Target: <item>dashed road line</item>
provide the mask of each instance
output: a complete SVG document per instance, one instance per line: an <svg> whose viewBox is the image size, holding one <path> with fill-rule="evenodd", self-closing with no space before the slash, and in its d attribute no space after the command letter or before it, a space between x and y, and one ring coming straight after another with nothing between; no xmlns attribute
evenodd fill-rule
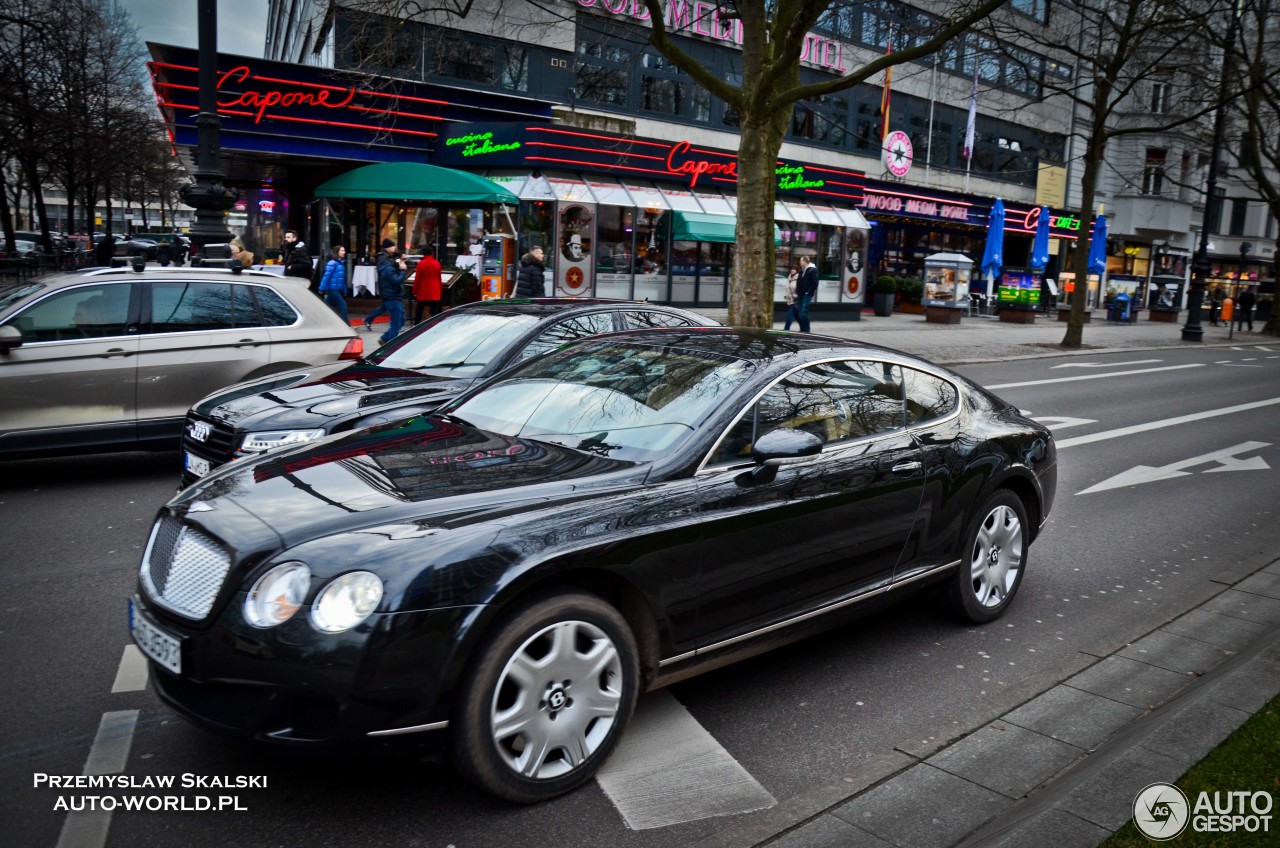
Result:
<svg viewBox="0 0 1280 848"><path fill-rule="evenodd" d="M1118 372L1095 374L1002 384L986 386L986 388L993 390L1029 386L1042 385L1117 377L1192 368L1205 367L1203 363L1189 364L1156 368L1138 369Z"/></svg>
<svg viewBox="0 0 1280 848"><path fill-rule="evenodd" d="M1280 403L1280 397L1201 412L1116 429L1057 441L1056 446L1059 450L1070 447L1161 429L1170 426L1202 420L1272 406Z"/></svg>
<svg viewBox="0 0 1280 848"><path fill-rule="evenodd" d="M111 691L113 693L144 690L149 682L147 661L135 644L125 646L118 669Z"/></svg>
<svg viewBox="0 0 1280 848"><path fill-rule="evenodd" d="M104 713L83 770L83 775L98 775L121 773L126 765L139 714L139 709ZM94 809L68 812L56 848L101 848L105 843L112 815L110 810Z"/></svg>

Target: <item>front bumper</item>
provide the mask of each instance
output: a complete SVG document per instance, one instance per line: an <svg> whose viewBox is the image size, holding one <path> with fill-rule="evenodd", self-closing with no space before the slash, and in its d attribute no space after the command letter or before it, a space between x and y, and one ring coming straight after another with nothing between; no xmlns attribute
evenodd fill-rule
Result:
<svg viewBox="0 0 1280 848"><path fill-rule="evenodd" d="M453 668L460 635L478 608L464 607L374 615L357 629L343 634L321 634L309 625L307 608L276 629L260 630L239 619L243 592L226 605L211 628L196 629L135 595L133 611L159 629L182 640L182 673L177 675L155 662L148 661L157 693L166 704L196 723L223 734L279 746L350 750L383 749L429 753L443 744L453 683L445 669Z"/></svg>

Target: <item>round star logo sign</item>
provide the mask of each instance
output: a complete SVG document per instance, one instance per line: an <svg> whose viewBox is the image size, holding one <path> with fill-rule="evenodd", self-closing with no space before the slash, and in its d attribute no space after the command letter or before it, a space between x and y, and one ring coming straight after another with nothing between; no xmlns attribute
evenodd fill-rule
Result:
<svg viewBox="0 0 1280 848"><path fill-rule="evenodd" d="M911 168L913 157L913 148L910 138L904 131L893 131L886 136L884 142L884 160L886 167L891 174L897 177L904 177Z"/></svg>
<svg viewBox="0 0 1280 848"><path fill-rule="evenodd" d="M1136 797L1133 806L1133 819L1136 826L1145 836L1154 841L1165 841L1177 837L1187 826L1190 815L1190 805L1184 793L1174 785L1163 783L1154 783L1143 789Z"/></svg>

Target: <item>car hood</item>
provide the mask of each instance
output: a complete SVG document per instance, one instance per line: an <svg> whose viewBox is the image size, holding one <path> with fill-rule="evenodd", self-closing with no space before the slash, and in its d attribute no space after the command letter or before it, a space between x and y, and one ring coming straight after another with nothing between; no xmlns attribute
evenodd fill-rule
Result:
<svg viewBox="0 0 1280 848"><path fill-rule="evenodd" d="M262 380L237 385L209 396L195 405L194 411L201 416L247 431L320 428L352 415L370 412L382 407L422 402L440 403L470 386L472 379L435 376L416 371L382 367L368 362L332 363L275 375Z"/></svg>
<svg viewBox="0 0 1280 848"><path fill-rule="evenodd" d="M242 549L263 549L278 536L288 548L317 537L388 524L411 525L418 529L459 527L482 521L502 521L524 510L542 510L562 502L593 497L602 492L644 481L648 465L612 459L545 442L491 433L446 416L420 415L404 420L333 436L298 448L280 450L230 463L179 494L168 507ZM246 536L245 514L255 516L263 528Z"/></svg>

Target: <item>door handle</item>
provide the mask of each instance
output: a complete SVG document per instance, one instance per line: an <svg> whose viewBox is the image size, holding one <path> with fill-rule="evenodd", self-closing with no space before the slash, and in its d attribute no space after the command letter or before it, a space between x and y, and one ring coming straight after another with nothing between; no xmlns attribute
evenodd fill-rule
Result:
<svg viewBox="0 0 1280 848"><path fill-rule="evenodd" d="M237 343L237 347L255 347L267 343L253 339L242 339Z"/></svg>
<svg viewBox="0 0 1280 848"><path fill-rule="evenodd" d="M132 354L129 350L114 348L106 350L99 358L126 358Z"/></svg>
<svg viewBox="0 0 1280 848"><path fill-rule="evenodd" d="M918 472L922 469L922 463L918 461L905 461L896 464L891 467L890 472L897 474L902 474Z"/></svg>

